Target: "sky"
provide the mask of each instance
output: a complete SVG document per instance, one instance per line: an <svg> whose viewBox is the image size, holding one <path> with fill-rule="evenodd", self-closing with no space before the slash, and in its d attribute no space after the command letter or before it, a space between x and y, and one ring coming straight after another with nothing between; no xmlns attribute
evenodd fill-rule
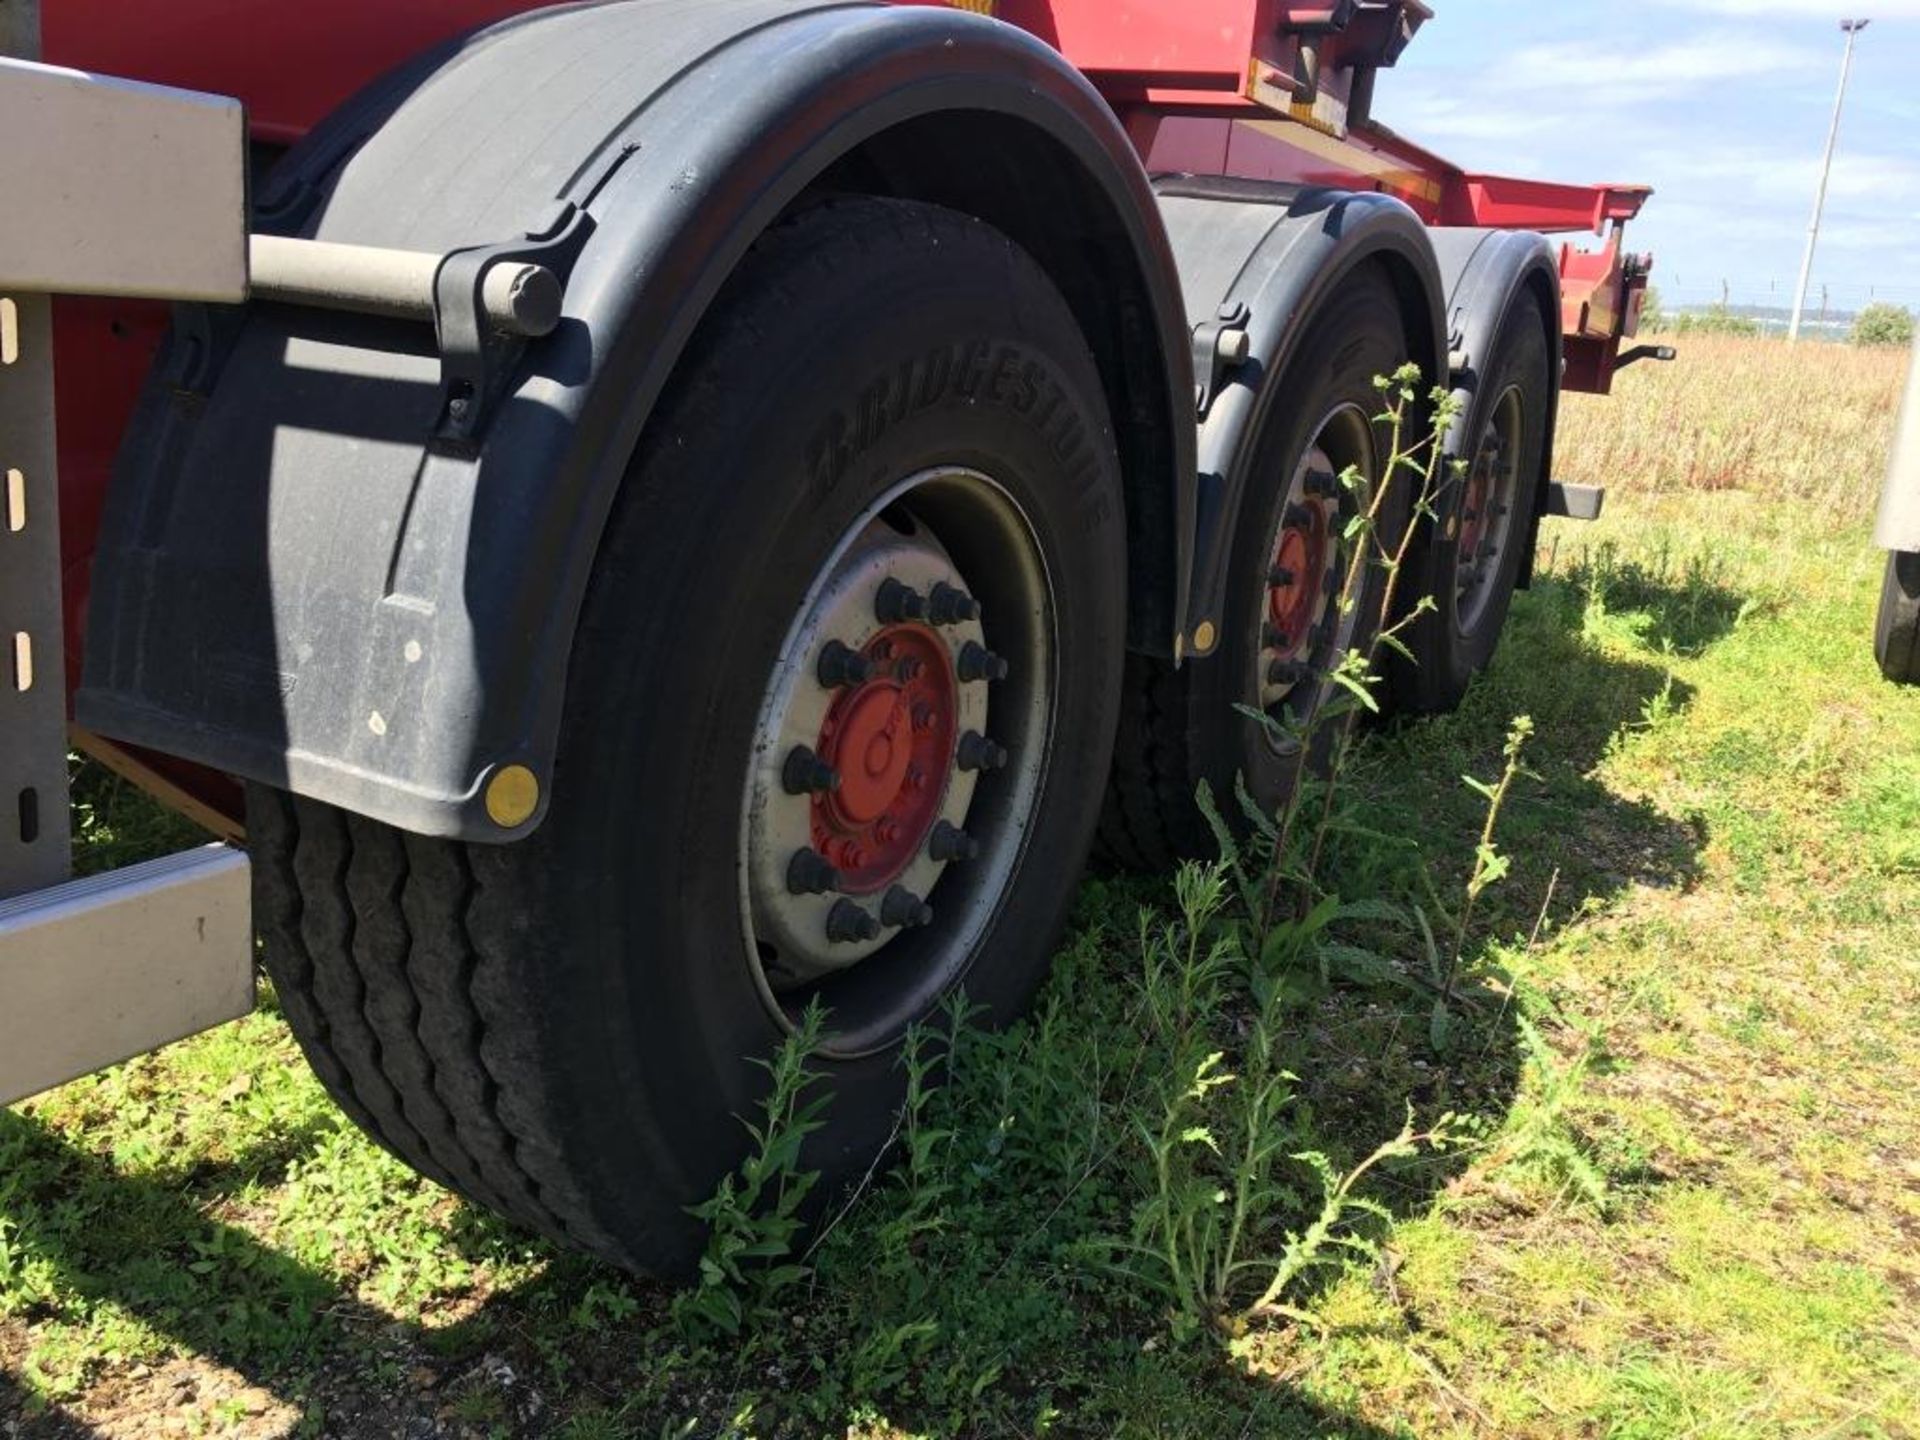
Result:
<svg viewBox="0 0 1920 1440"><path fill-rule="evenodd" d="M1386 125L1470 169L1566 181L1650 183L1658 192L1629 232L1629 248L1655 253L1655 280L1669 308L1714 302L1726 283L1735 303L1791 305L1844 51L1841 17L1873 19L1859 39L1813 277L1811 305L1827 285L1834 309L1854 309L1875 297L1920 307L1920 66L1920 0L1861 0L1860 9L1841 9L1829 0L1430 0L1436 13L1395 69L1381 75L1375 113Z"/></svg>

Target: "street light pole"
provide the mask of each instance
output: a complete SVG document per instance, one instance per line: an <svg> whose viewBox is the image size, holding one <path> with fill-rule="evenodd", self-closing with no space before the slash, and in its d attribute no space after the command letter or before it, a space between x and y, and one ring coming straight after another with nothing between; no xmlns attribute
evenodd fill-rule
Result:
<svg viewBox="0 0 1920 1440"><path fill-rule="evenodd" d="M1806 248L1797 288L1788 337L1791 344L1799 339L1829 181L1839 133L1857 36L1871 21L1863 19L1842 20L1841 28L1847 36L1839 87L1826 146Z"/></svg>

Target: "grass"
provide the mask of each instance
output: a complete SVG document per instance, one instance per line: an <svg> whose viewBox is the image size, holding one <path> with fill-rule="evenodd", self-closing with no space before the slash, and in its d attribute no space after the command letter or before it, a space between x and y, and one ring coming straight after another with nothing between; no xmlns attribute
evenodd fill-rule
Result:
<svg viewBox="0 0 1920 1440"><path fill-rule="evenodd" d="M899 1162L791 1251L777 1282L722 1287L741 1307L701 1305L553 1251L408 1174L330 1110L272 1010L0 1114L0 1433L285 1435L909 1435L1891 1437L1920 1435L1920 1045L1920 840L1920 696L1878 682L1868 646L1879 563L1865 532L1900 365L1886 355L1689 340L1680 365L1629 371L1614 402L1569 400L1561 475L1611 486L1609 517L1593 528L1553 524L1498 661L1456 715L1371 733L1355 752L1323 866L1353 913L1263 970L1248 963L1245 920L1200 870L1170 881L1093 875L1035 1014L1003 1037L943 1016L916 1041L916 1065L950 1071L903 1115ZM1259 1190L1239 1253L1266 1262L1206 1325L1135 1251L1156 1237L1155 1142L1171 1136L1174 1173L1197 1182L1188 1216L1231 1211L1204 1183L1247 1172L1228 1128L1180 1108L1211 1055L1245 1094L1262 1085ZM1461 777L1498 783L1513 718L1535 721L1497 827L1506 873L1476 895L1453 1023L1437 1045L1425 944L1391 914L1460 912L1489 806ZM89 776L90 846L133 851L174 837L130 796ZM1268 1310L1249 1304L1312 1235L1328 1192L1386 1145L1343 1214ZM793 1067L784 1114L805 1114L804 1067ZM1451 1143L1396 1149L1408 1122Z"/></svg>
<svg viewBox="0 0 1920 1440"><path fill-rule="evenodd" d="M1806 501L1828 512L1824 527L1864 515L1879 493L1888 434L1898 411L1908 360L1903 348L1811 345L1700 335L1676 339L1682 357L1674 364L1643 363L1622 373L1611 400L1569 397L1560 435L1561 478L1608 485L1617 493L1712 491Z"/></svg>

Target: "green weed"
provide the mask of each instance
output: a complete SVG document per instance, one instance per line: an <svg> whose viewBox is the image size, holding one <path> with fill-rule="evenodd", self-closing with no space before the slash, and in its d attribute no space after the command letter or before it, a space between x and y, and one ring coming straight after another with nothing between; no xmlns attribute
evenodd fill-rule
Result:
<svg viewBox="0 0 1920 1440"><path fill-rule="evenodd" d="M807 1267L792 1260L796 1238L803 1229L800 1207L817 1182L819 1173L800 1169L800 1151L806 1137L819 1129L832 1093L817 1083L822 1078L809 1064L819 1044L826 1015L816 999L804 1013L801 1025L784 1039L772 1060L760 1062L772 1081L758 1121L742 1121L755 1144L737 1172L723 1177L712 1196L690 1211L710 1228L695 1284L675 1297L672 1311L687 1332L737 1335L750 1317L772 1311L783 1296L808 1276Z"/></svg>

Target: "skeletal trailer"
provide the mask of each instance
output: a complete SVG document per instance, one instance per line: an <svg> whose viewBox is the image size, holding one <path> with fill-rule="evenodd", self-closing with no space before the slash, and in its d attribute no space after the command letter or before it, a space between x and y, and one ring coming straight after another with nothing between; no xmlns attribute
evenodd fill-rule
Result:
<svg viewBox="0 0 1920 1440"><path fill-rule="evenodd" d="M13 675L0 706L0 1101L244 1012L257 953L320 1080L358 1123L422 1172L553 1237L635 1269L679 1270L700 1243L687 1209L738 1156L763 1057L817 998L836 1099L809 1155L832 1186L869 1164L899 1102L901 1033L958 986L995 1022L1016 1015L1041 977L1088 847L1149 867L1207 849L1196 786L1281 798L1301 759L1243 708L1304 720L1327 700L1334 657L1366 641L1383 577L1367 566L1358 607L1337 604L1351 518L1386 477L1374 379L1410 362L1463 397L1448 449L1464 470L1427 521L1389 491L1381 523L1411 536L1409 592L1436 596L1390 681L1398 707L1444 710L1491 655L1544 514L1594 515L1599 493L1552 480L1554 418L1563 389L1604 392L1628 362L1649 265L1622 245L1645 188L1548 184L1462 172L1373 120L1376 79L1432 17L1420 0L1013 0L897 5L806 0L638 0L560 7L515 0L349 0L238 11L215 1L0 0L0 410L0 601ZM68 880L65 753L71 743L204 823L223 843L117 874ZM1597 233L1587 251L1542 237Z"/></svg>

